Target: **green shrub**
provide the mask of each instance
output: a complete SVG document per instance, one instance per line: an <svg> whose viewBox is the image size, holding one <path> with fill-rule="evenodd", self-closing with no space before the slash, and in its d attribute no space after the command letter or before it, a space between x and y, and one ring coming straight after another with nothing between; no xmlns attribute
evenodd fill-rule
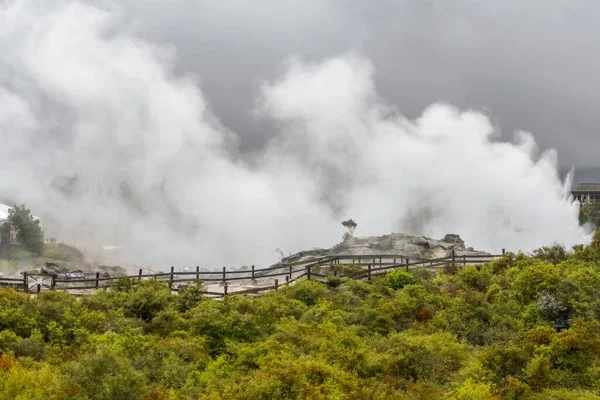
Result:
<svg viewBox="0 0 600 400"><path fill-rule="evenodd" d="M172 299L170 290L165 283L150 279L143 281L133 289L125 305L125 313L126 315L138 318L146 322L150 322L159 312L165 309Z"/></svg>
<svg viewBox="0 0 600 400"><path fill-rule="evenodd" d="M415 279L413 275L408 272L401 270L396 270L391 272L386 275L387 283L389 287L395 290L401 289L405 286L414 283Z"/></svg>
<svg viewBox="0 0 600 400"><path fill-rule="evenodd" d="M334 276L330 276L329 278L328 276L326 283L329 288L335 288L340 286L342 282L342 279L338 277Z"/></svg>
<svg viewBox="0 0 600 400"><path fill-rule="evenodd" d="M302 398L369 399L595 399L600 388L600 247L593 243L564 253L511 254L482 266L460 268L453 276L438 270L395 271L383 276L373 276L371 281L329 277L328 284L305 280L257 296L233 294L217 300L204 295L202 286L190 286L173 296L165 282L121 279L109 290L77 298L61 291L49 291L33 296L0 287L0 398L51 398L72 399L139 398L150 399L298 399Z"/></svg>

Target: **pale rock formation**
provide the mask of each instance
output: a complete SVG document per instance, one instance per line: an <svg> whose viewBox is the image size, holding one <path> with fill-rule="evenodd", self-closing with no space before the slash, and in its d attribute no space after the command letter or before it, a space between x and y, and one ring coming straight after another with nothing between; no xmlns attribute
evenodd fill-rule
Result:
<svg viewBox="0 0 600 400"><path fill-rule="evenodd" d="M489 255L489 253L477 251L470 247L466 248L463 240L457 234L447 234L440 241L422 236L400 233L393 233L389 235L358 238L350 238L329 249L317 249L300 252L282 259L281 263L296 262L325 256L344 255L394 255L402 258L419 259L433 259L451 256L453 249L456 256L469 255Z"/></svg>

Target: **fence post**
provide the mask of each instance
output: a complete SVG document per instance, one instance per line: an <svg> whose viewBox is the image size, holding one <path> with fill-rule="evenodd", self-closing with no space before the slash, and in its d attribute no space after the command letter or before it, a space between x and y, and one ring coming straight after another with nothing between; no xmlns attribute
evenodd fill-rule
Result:
<svg viewBox="0 0 600 400"><path fill-rule="evenodd" d="M227 295L228 293L228 284L225 280L224 285L224 295Z"/></svg>
<svg viewBox="0 0 600 400"><path fill-rule="evenodd" d="M39 282L37 285L37 293L40 293L41 289L41 285Z"/></svg>
<svg viewBox="0 0 600 400"><path fill-rule="evenodd" d="M290 285L289 284L290 277L286 275L285 279L286 281L286 286Z"/></svg>
<svg viewBox="0 0 600 400"><path fill-rule="evenodd" d="M53 274L51 276L51 290L54 290L55 288L55 282L56 276L57 275Z"/></svg>
<svg viewBox="0 0 600 400"><path fill-rule="evenodd" d="M96 272L96 280L95 285L97 289L99 286L99 284L100 272Z"/></svg>
<svg viewBox="0 0 600 400"><path fill-rule="evenodd" d="M199 266L196 266L196 280L199 280L200 279L200 275Z"/></svg>
<svg viewBox="0 0 600 400"><path fill-rule="evenodd" d="M293 266L291 264L289 267L289 278L292 279L293 270Z"/></svg>
<svg viewBox="0 0 600 400"><path fill-rule="evenodd" d="M174 277L174 266L171 266L170 278L169 283L169 289L173 289L172 288Z"/></svg>
<svg viewBox="0 0 600 400"><path fill-rule="evenodd" d="M279 282L277 278L276 280L275 278L274 283L275 290L278 290L279 284Z"/></svg>
<svg viewBox="0 0 600 400"><path fill-rule="evenodd" d="M222 278L222 280L225 284L226 280L226 267L223 267Z"/></svg>
<svg viewBox="0 0 600 400"><path fill-rule="evenodd" d="M138 281L141 281L141 275L143 274L143 270L141 267L139 270L138 277Z"/></svg>
<svg viewBox="0 0 600 400"><path fill-rule="evenodd" d="M371 281L371 264L369 264L368 267L368 281Z"/></svg>
<svg viewBox="0 0 600 400"><path fill-rule="evenodd" d="M307 279L310 280L311 280L311 265L308 265L307 268Z"/></svg>
<svg viewBox="0 0 600 400"><path fill-rule="evenodd" d="M407 258L405 263L406 265L406 272L410 271L409 270L409 259Z"/></svg>
<svg viewBox="0 0 600 400"><path fill-rule="evenodd" d="M382 257L379 257L379 266L382 267Z"/></svg>
<svg viewBox="0 0 600 400"><path fill-rule="evenodd" d="M393 264L396 265L396 259L394 256L393 260Z"/></svg>
<svg viewBox="0 0 600 400"><path fill-rule="evenodd" d="M502 254L504 257L505 253L505 248L503 248L502 250Z"/></svg>
<svg viewBox="0 0 600 400"><path fill-rule="evenodd" d="M255 278L255 265L252 265L251 267L252 273L251 271L252 280L256 279Z"/></svg>
<svg viewBox="0 0 600 400"><path fill-rule="evenodd" d="M23 273L24 287L24 291L27 292L29 291L28 286L28 276L27 272L25 272Z"/></svg>

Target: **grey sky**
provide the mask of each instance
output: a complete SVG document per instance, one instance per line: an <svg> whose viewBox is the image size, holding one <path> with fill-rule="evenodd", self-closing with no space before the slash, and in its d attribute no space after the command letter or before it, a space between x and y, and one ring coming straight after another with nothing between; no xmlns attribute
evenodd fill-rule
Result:
<svg viewBox="0 0 600 400"><path fill-rule="evenodd" d="M387 0L373 2L340 0L258 0L248 1L126 0L121 3L139 24L137 28L147 38L172 45L177 49L181 71L190 71L198 75L212 107L223 123L240 134L243 150L258 148L272 132L270 128L252 116L256 88L261 80L271 78L282 69L282 61L291 56L315 59L356 50L374 61L377 91L409 117L419 115L426 106L436 101L447 101L460 107L489 108L508 140L516 128L531 131L542 148L558 148L560 167L567 168L574 164L579 169L600 166L596 152L600 143L597 111L600 107L598 63L600 43L600 3L592 0L514 0L492 1L466 0Z"/></svg>

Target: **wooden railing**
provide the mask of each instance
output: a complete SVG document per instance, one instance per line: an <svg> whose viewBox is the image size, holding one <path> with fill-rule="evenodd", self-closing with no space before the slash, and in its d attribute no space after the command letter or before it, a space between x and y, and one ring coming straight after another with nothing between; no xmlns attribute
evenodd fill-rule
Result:
<svg viewBox="0 0 600 400"><path fill-rule="evenodd" d="M470 255L452 256L435 259L418 259L401 257L396 255L341 255L320 257L289 263L280 263L270 267L259 269L254 267L243 269L229 270L225 267L220 271L201 271L198 265L194 271L176 271L172 266L169 272L150 274L144 274L142 269L135 275L115 277L101 277L100 273L82 278L71 279L50 274L30 274L24 273L22 278L0 278L0 286L11 287L27 292L34 293L47 290L65 290L71 292L82 292L109 288L114 281L121 279L130 279L134 284L146 279L153 279L167 282L170 289L176 291L198 281L203 281L207 295L220 297L231 293L242 294L254 294L270 290L276 290L282 285L289 285L301 278L323 280L332 276L342 278L348 277L370 280L372 276L386 273L392 270L402 268L407 270L422 267L434 268L449 265L453 265L457 267L469 265L481 265L504 255L504 250L502 255Z"/></svg>

